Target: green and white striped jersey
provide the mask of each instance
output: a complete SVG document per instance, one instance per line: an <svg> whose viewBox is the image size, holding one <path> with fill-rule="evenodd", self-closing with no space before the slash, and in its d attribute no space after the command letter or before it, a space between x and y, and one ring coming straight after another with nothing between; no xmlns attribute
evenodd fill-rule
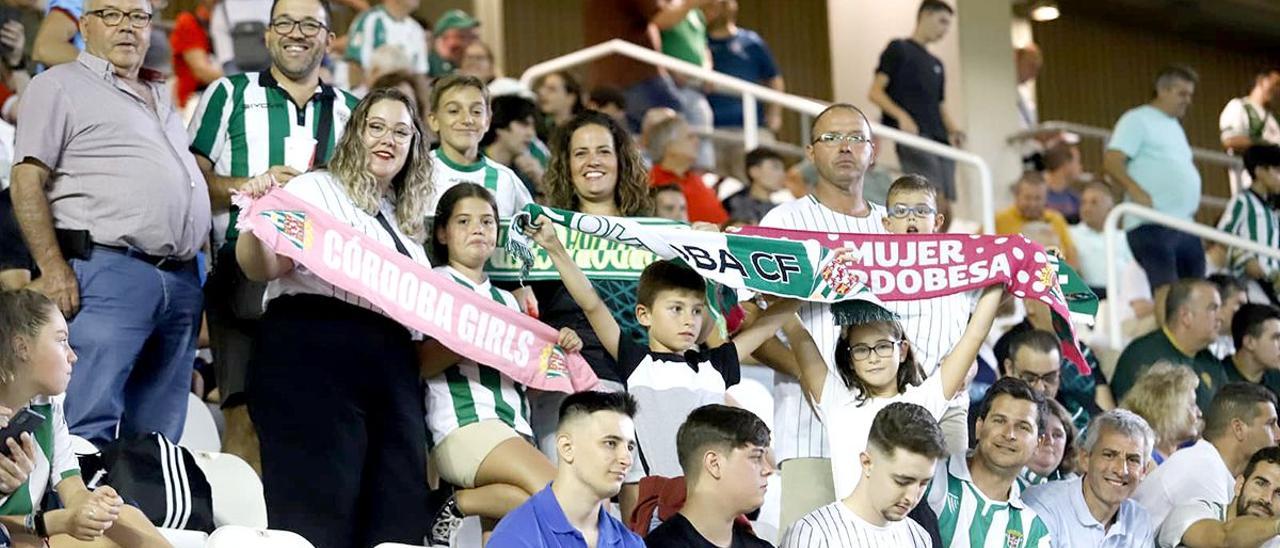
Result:
<svg viewBox="0 0 1280 548"><path fill-rule="evenodd" d="M943 545L949 548L1050 548L1050 533L1041 518L1021 501L1021 490L1017 482L1011 485L1008 501L995 501L986 497L972 481L965 455L955 455L940 463L926 493L929 505L937 515Z"/></svg>
<svg viewBox="0 0 1280 548"><path fill-rule="evenodd" d="M27 482L20 486L18 490L6 497L0 498L0 515L10 516L31 514L40 507L40 503L48 490L67 478L81 475L77 459L71 448L71 441L61 398L38 396L30 404L29 408L47 418L35 431L36 455L33 469Z"/></svg>
<svg viewBox="0 0 1280 548"><path fill-rule="evenodd" d="M363 67L369 67L371 57L376 50L386 44L392 44L401 48L409 60L415 74L428 74L427 34L423 27L410 17L405 17L399 20L395 19L383 6L378 5L360 14L353 22L348 35L348 45L344 56L346 60L356 63Z"/></svg>
<svg viewBox="0 0 1280 548"><path fill-rule="evenodd" d="M447 190L460 183L472 183L485 187L493 194L498 206L499 218L509 219L526 205L534 201L528 189L511 169L482 155L475 163L464 165L452 161L443 153L442 149L438 148L431 152L433 193L428 210L433 214L440 199Z"/></svg>
<svg viewBox="0 0 1280 548"><path fill-rule="evenodd" d="M211 160L216 174L228 177L254 177L274 166L286 164L286 143L291 136L305 136L315 140L315 155L311 166L321 166L329 160L358 101L354 95L322 83L308 103L298 106L268 71L233 75L216 80L204 93L188 128L191 152ZM233 241L239 232L235 230L235 214L234 207L226 238ZM326 124L318 123L325 118L330 121Z"/></svg>
<svg viewBox="0 0 1280 548"><path fill-rule="evenodd" d="M458 428L485 420L500 420L518 433L531 438L533 434L529 421L530 410L525 388L495 369L464 359L440 374L427 380L426 394L427 422L431 445L437 445L448 435ZM433 270L451 278L456 282L517 312L521 311L519 304L510 292L494 287L489 280L477 285L450 266L440 266ZM486 321L481 317L477 322Z"/></svg>
<svg viewBox="0 0 1280 548"><path fill-rule="evenodd" d="M1231 199L1218 226L1219 229L1272 248L1280 248L1280 214L1268 205L1266 201L1251 188L1239 192ZM1243 275L1245 263L1256 258L1264 272L1269 275L1280 271L1280 259L1265 257L1233 247L1229 253L1229 264L1233 274Z"/></svg>

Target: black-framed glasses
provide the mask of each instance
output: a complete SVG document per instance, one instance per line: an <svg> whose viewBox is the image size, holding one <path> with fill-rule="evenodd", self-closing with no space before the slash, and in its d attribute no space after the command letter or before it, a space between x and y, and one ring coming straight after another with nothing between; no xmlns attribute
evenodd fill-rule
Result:
<svg viewBox="0 0 1280 548"><path fill-rule="evenodd" d="M1045 385L1052 386L1058 385L1060 378L1060 372L1056 371L1040 375L1030 372L1023 371L1016 374L1015 376L1030 385L1034 385L1039 382L1043 382Z"/></svg>
<svg viewBox="0 0 1280 548"><path fill-rule="evenodd" d="M92 15L98 17L108 26L117 26L121 24L127 16L132 27L137 28L142 28L147 27L151 23L153 16L151 13L141 10L135 10L127 12L118 9L110 8L105 8L86 12L86 15Z"/></svg>
<svg viewBox="0 0 1280 548"><path fill-rule="evenodd" d="M282 17L270 22L271 29L276 33L282 36L286 36L292 33L296 27L300 29L303 36L308 37L312 37L327 29L326 25L313 19L295 20L288 18Z"/></svg>
<svg viewBox="0 0 1280 548"><path fill-rule="evenodd" d="M844 134L836 132L829 132L818 135L813 141L813 143L831 146L843 143L848 143L852 145L859 145L871 143L873 139L869 136L861 133Z"/></svg>
<svg viewBox="0 0 1280 548"><path fill-rule="evenodd" d="M376 121L371 121L365 124L365 131L368 136L375 139L379 139L391 133L393 141L398 144L406 144L410 142L415 134L415 130L411 127L403 124L392 126L382 122Z"/></svg>
<svg viewBox="0 0 1280 548"><path fill-rule="evenodd" d="M937 213L937 209L927 204L906 205L905 204L895 204L888 208L887 212L890 217L900 219L904 219L909 216L913 216L923 218Z"/></svg>
<svg viewBox="0 0 1280 548"><path fill-rule="evenodd" d="M899 340L881 340L872 345L858 344L849 346L852 359L860 361L868 359L873 351L878 357L891 357L898 344L902 341Z"/></svg>

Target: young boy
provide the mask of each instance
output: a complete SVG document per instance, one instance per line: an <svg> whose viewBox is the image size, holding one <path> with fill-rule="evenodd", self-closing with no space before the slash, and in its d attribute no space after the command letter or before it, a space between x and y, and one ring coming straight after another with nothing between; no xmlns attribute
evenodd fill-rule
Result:
<svg viewBox="0 0 1280 548"><path fill-rule="evenodd" d="M749 183L748 187L726 198L723 204L731 218L744 220L751 224L757 224L775 205L772 199L773 194L784 187L786 180L786 167L781 156L772 150L764 148L755 148L746 155L745 165Z"/></svg>
<svg viewBox="0 0 1280 548"><path fill-rule="evenodd" d="M431 111L427 116L428 125L439 137L440 147L431 152L433 195L426 211L434 212L438 201L448 189L459 183L468 182L483 186L495 196L501 219L508 219L525 205L533 201L529 190L511 169L482 155L479 145L489 126L491 114L487 89L482 81L475 77L461 74L453 74L439 79L434 83L429 102Z"/></svg>
<svg viewBox="0 0 1280 548"><path fill-rule="evenodd" d="M926 375L932 375L946 353L950 352L964 332L976 300L977 290L933 298L909 301L885 301L886 307L898 316L920 364L924 367ZM888 190L886 202L887 215L882 220L885 229L892 234L931 234L940 232L944 224L944 215L938 211L936 187L927 179L913 174L901 177L894 181ZM968 408L967 393L961 390L939 422L946 437L949 452L963 454L968 448L967 414Z"/></svg>
<svg viewBox="0 0 1280 548"><path fill-rule="evenodd" d="M646 475L677 477L683 474L677 454L676 442L678 428L688 414L702 405L726 402L725 390L740 381L740 362L776 333L787 318L794 317L801 301L791 300L770 307L753 323L741 329L731 342L700 352L698 344L710 322L705 318L706 298L705 280L688 267L669 261L657 261L643 270L637 293L636 319L648 332L648 346L641 346L622 336L616 321L589 281L563 247L548 221L543 220L538 228L530 234L546 250L563 279L566 288L581 308L605 349L615 358L629 391L641 405L636 417L637 463L629 474L620 499L622 515L628 519L638 493L637 482Z"/></svg>
<svg viewBox="0 0 1280 548"><path fill-rule="evenodd" d="M654 212L656 217L688 223L688 202L682 190L678 185L671 184L651 188L650 192L654 200Z"/></svg>

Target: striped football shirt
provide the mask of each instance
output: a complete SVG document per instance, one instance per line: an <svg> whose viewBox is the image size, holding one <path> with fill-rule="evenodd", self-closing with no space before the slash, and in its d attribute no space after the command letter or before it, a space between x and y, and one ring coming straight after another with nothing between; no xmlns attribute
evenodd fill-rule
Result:
<svg viewBox="0 0 1280 548"><path fill-rule="evenodd" d="M1218 225L1219 229L1271 248L1280 248L1280 213L1268 206L1265 200L1252 189L1246 189L1237 193L1230 201ZM1243 275L1245 264L1251 260L1258 260L1263 272L1270 275L1280 271L1280 259L1262 256L1233 247L1229 253L1229 265L1233 274Z"/></svg>
<svg viewBox="0 0 1280 548"><path fill-rule="evenodd" d="M306 105L297 105L268 71L224 76L211 84L202 96L196 112L188 126L191 151L210 160L217 175L227 177L253 177L268 171L272 166L286 165L286 140L291 136L309 136L317 142L312 165L323 165L331 156L358 101L353 95L322 83ZM236 212L234 207L226 238L233 241L238 233L235 228ZM319 121L328 118L327 124Z"/></svg>
<svg viewBox="0 0 1280 548"><path fill-rule="evenodd" d="M509 219L527 204L532 203L533 199L528 189L514 172L510 168L481 155L476 162L469 164L460 164L449 159L439 147L431 152L433 194L428 208L429 214L433 214L440 199L450 188L461 183L472 183L483 187L493 194L498 206L499 218Z"/></svg>
<svg viewBox="0 0 1280 548"><path fill-rule="evenodd" d="M468 359L464 359L426 381L426 419L432 444L437 445L456 429L485 420L500 420L518 433L532 439L533 434L529 420L530 408L524 387L496 370ZM459 284L516 312L521 312L519 304L511 293L493 286L488 279L478 285L450 266L443 266L433 269Z"/></svg>
<svg viewBox="0 0 1280 548"><path fill-rule="evenodd" d="M797 379L777 373L774 385L775 415L774 448L779 461L795 458L830 458L824 427L807 402ZM865 217L854 217L836 212L819 203L813 194L775 207L761 219L760 225L766 227L825 232L856 233L886 233L881 220L887 215L884 206L868 202L871 212ZM840 330L836 324L829 303L807 302L800 307L800 318L817 345L829 371L834 372L834 353Z"/></svg>
<svg viewBox="0 0 1280 548"><path fill-rule="evenodd" d="M45 494L63 480L80 474L77 457L72 450L70 436L61 397L57 398L38 396L30 402L29 408L47 419L33 432L35 447L34 467L27 481L11 494L0 498L0 515L17 516L30 514L40 509Z"/></svg>
<svg viewBox="0 0 1280 548"><path fill-rule="evenodd" d="M997 501L987 498L974 483L970 475L966 455L954 455L939 464L935 475L926 492L926 499L938 517L942 543L949 548L1049 548L1051 544L1050 534L1043 520L1021 501L1021 489L1016 482L1010 486L1009 501Z"/></svg>
<svg viewBox="0 0 1280 548"><path fill-rule="evenodd" d="M373 53L382 46L392 44L401 48L409 59L414 73L428 74L427 34L423 27L410 17L397 20L380 4L360 14L353 22L348 35L348 44L344 58L363 67L369 67Z"/></svg>
<svg viewBox="0 0 1280 548"><path fill-rule="evenodd" d="M933 548L931 540L925 529L910 518L888 523L884 526L876 526L860 518L840 500L815 510L791 526L783 540L782 548Z"/></svg>

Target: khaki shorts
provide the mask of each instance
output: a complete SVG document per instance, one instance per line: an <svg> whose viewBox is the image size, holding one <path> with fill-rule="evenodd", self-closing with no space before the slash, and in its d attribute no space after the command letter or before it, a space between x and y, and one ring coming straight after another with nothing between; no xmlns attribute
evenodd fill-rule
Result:
<svg viewBox="0 0 1280 548"><path fill-rule="evenodd" d="M430 457L439 474L440 478L456 486L468 489L474 488L477 472L484 459L500 444L511 438L518 438L519 434L502 421L494 419L481 421L464 426L448 434L432 451Z"/></svg>

